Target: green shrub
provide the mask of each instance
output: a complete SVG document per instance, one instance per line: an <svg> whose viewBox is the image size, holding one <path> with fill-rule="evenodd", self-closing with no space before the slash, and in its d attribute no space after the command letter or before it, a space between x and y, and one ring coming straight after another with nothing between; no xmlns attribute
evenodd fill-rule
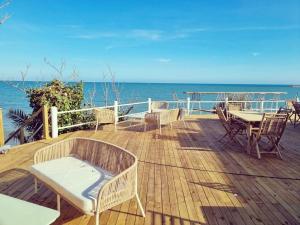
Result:
<svg viewBox="0 0 300 225"><path fill-rule="evenodd" d="M63 82L58 80L54 80L44 86L36 88L31 88L26 90L26 93L29 100L30 106L33 110L33 113L39 110L43 105L47 105L49 108L53 106L57 107L58 111L65 111L77 109L80 109L83 99L83 83L81 82L76 83L72 84L66 84ZM81 113L69 113L63 114L58 116L58 126L60 127L75 124L83 120L85 116ZM41 118L38 119L41 121L35 121L35 123L42 123ZM38 136L42 136L40 131ZM64 130L65 133L68 130Z"/></svg>

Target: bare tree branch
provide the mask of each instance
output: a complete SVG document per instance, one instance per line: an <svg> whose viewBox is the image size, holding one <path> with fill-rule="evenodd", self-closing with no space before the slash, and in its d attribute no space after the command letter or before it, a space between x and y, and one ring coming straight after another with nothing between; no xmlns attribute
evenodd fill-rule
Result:
<svg viewBox="0 0 300 225"><path fill-rule="evenodd" d="M11 16L7 14L3 16L0 20L0 25L5 23L7 19L8 20L10 17Z"/></svg>
<svg viewBox="0 0 300 225"><path fill-rule="evenodd" d="M11 1L9 0L7 0L1 3L0 4L0 9L1 9L9 5Z"/></svg>
<svg viewBox="0 0 300 225"><path fill-rule="evenodd" d="M58 79L62 80L63 76L63 72L65 68L66 64L64 60L62 60L62 61L59 67L58 67L53 64L46 58L44 58L44 62L54 70L57 74L59 76Z"/></svg>
<svg viewBox="0 0 300 225"><path fill-rule="evenodd" d="M0 25L4 23L5 22L10 18L10 15L7 14L1 17L0 18ZM11 1L9 0L7 0L1 3L0 4L0 9L2 9L8 6L9 5Z"/></svg>
<svg viewBox="0 0 300 225"><path fill-rule="evenodd" d="M78 81L79 79L79 73L77 69L75 68L77 67L74 67L70 76L70 79L74 81Z"/></svg>
<svg viewBox="0 0 300 225"><path fill-rule="evenodd" d="M23 82L21 82L5 81L5 83L21 91L22 92L26 93L25 83L26 77L27 77L30 66L31 65L26 65L26 67L24 71L20 71L21 77L21 81ZM21 83L21 87L20 85Z"/></svg>

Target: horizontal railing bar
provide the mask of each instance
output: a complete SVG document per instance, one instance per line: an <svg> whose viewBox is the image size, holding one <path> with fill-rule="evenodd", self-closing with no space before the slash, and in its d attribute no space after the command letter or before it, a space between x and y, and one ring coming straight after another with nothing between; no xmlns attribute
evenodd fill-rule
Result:
<svg viewBox="0 0 300 225"><path fill-rule="evenodd" d="M240 102L244 103L242 102L254 102L252 103L257 102L261 102L259 103L264 102L276 102L274 103L279 102L287 102L284 100L258 100L254 101L256 100L253 100L249 101L228 101L229 103L234 102L232 103Z"/></svg>
<svg viewBox="0 0 300 225"><path fill-rule="evenodd" d="M283 100L259 100L255 101L251 100L251 101L246 100L244 101L235 100L233 101L228 101L228 103L259 103L263 102L265 103L270 102L277 103L275 102L282 103L287 101ZM97 108L112 108L114 107L112 104L111 106L107 106L95 107L81 109L73 110L62 111L58 112L58 114L73 113L77 112L90 111ZM200 100L198 101L194 100L189 101L192 103L214 103L225 102L222 100L219 101L215 100ZM118 105L119 107L126 106L143 104L147 104L149 102L136 102L134 103L130 103L122 104ZM186 100L179 100L177 101L166 101L164 102L175 103L179 103L186 102Z"/></svg>
<svg viewBox="0 0 300 225"><path fill-rule="evenodd" d="M163 102L172 103L187 103L187 100L180 100L176 101L165 101Z"/></svg>
<svg viewBox="0 0 300 225"><path fill-rule="evenodd" d="M98 109L99 108L99 109L108 108L112 108L115 106L102 106L100 107L95 107L87 108L72 110L65 111L61 111L57 113L58 115L61 114L70 113L81 112L86 111L90 111L94 109Z"/></svg>
<svg viewBox="0 0 300 225"><path fill-rule="evenodd" d="M92 122L88 122L76 124L62 127L58 127L58 130L61 130L71 128L80 126L85 125L92 124L96 122L97 121L90 121Z"/></svg>
<svg viewBox="0 0 300 225"><path fill-rule="evenodd" d="M74 110L60 111L59 110L58 115L60 114L71 113L80 112L87 111L91 111L91 110L99 108L99 109L108 108L113 108L114 106L112 105L110 106L106 106L96 107L86 108ZM123 104L118 105L118 107L126 106L135 105L143 104L147 104L149 102L137 102L133 103L129 103Z"/></svg>
<svg viewBox="0 0 300 225"><path fill-rule="evenodd" d="M145 101L147 102L139 102L131 103L121 104L117 106L119 107L126 106L137 105L142 104L146 104L149 102Z"/></svg>
<svg viewBox="0 0 300 225"><path fill-rule="evenodd" d="M277 103L282 102L287 102L284 100L266 100L260 101L262 100L252 101L240 101L236 100L238 101L228 101L228 103L258 103L265 102L263 103L270 102L276 102L274 103L279 102ZM226 102L222 100L219 101L213 100L205 101L207 100L201 100L197 101L195 100L191 100L190 103L217 103Z"/></svg>

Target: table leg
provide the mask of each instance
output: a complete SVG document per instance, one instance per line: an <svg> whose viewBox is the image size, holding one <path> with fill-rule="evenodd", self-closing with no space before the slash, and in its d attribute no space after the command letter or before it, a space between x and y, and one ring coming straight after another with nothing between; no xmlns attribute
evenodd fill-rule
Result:
<svg viewBox="0 0 300 225"><path fill-rule="evenodd" d="M251 137L252 133L251 135L252 129L252 125L250 122L247 126L247 131L246 129L247 137L248 140L247 141L247 146L246 150L249 155L251 154Z"/></svg>

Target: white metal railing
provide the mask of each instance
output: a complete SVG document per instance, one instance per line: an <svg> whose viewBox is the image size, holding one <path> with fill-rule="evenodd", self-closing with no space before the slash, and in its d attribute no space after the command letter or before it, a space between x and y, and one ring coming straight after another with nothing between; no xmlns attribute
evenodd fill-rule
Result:
<svg viewBox="0 0 300 225"><path fill-rule="evenodd" d="M106 108L113 109L115 114L115 119L116 117L115 123L119 122L120 118L124 118L137 115L142 113L151 112L152 99L149 97L147 101L130 103L120 104L115 100L114 105L97 107L78 109L74 110L62 111L58 111L56 107L51 107L51 117L52 137L54 138L58 136L58 131L61 130L90 124L95 123L95 121L81 122L82 123L73 124L61 127L58 126L58 116L61 115L70 113L85 112L91 111L96 108ZM225 101L211 100L206 100L192 101L189 96L186 100L170 101L164 101L172 104L176 104L181 106L179 107L186 110L187 115L190 115L193 111L205 111L204 107L201 106L204 104L211 104L215 106L220 103L224 103L225 106L232 102L236 103L253 104L259 104L259 108L255 108L251 107L251 110L262 111L260 112L267 111L277 111L280 103L285 103L285 100L262 100L256 101L252 100L246 101L229 101L228 98L225 98ZM124 115L119 115L119 108L129 106L144 105L142 104L147 104L146 111L135 112ZM275 108L266 108L264 104L269 103L275 104ZM200 107L196 110L192 106L196 103ZM206 110L207 111L214 111L211 107L211 109Z"/></svg>
<svg viewBox="0 0 300 225"><path fill-rule="evenodd" d="M51 107L51 117L52 137L54 138L58 136L58 131L61 130L92 124L96 122L97 121L93 121L83 122L75 124L59 127L58 124L58 116L60 115L72 113L85 112L91 111L97 108L97 109L102 108L113 109L113 110L115 114L115 123L118 123L120 118L125 118L125 117L137 115L137 114L142 113L150 112L151 110L151 102L151 98L149 98L148 101L141 102L137 102L122 104L118 104L118 101L115 101L113 105L97 107L93 107L80 109L63 111L59 111L58 112L57 107ZM119 109L122 107L139 105L143 105L141 104L147 104L148 106L148 110L139 112L130 113L126 115L119 115Z"/></svg>

